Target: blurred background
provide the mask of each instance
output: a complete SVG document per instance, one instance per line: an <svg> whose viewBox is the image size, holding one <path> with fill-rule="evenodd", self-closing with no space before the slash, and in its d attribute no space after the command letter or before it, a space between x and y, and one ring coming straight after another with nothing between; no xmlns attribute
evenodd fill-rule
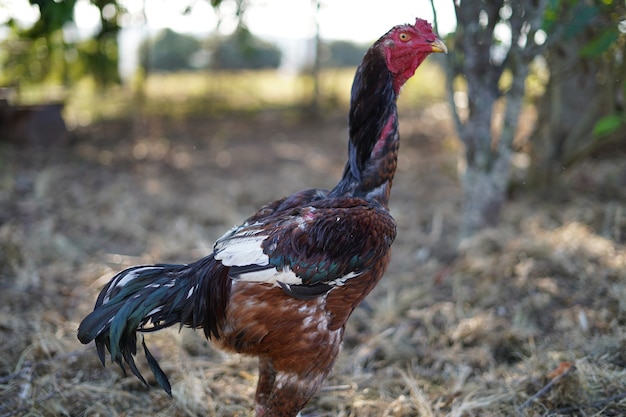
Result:
<svg viewBox="0 0 626 417"><path fill-rule="evenodd" d="M333 188L345 165L350 87L355 70L367 48L394 25L413 22L416 16L431 21L450 51L430 56L403 89L399 102L402 144L390 208L399 230L388 274L349 321L344 350L323 390L304 411L310 416L621 415L626 413L626 121L626 4L620 0L357 1L353 0L0 0L0 417L23 415L77 415L250 416L256 374L254 360L218 353L198 334L168 330L146 336L173 385L173 398L143 385L111 366L102 369L92 346L81 346L75 336L78 323L91 309L101 287L120 269L141 263L190 262L211 252L214 240L267 202L308 187Z"/></svg>
<svg viewBox="0 0 626 417"><path fill-rule="evenodd" d="M372 3L366 8L356 1L323 4L304 0L290 1L121 1L2 1L0 12L2 51L2 84L6 100L21 104L64 103L64 117L70 129L91 120L128 114L123 103L141 96L140 101L153 111L174 95L189 97L177 111L203 113L225 107L256 111L262 107L290 107L312 103L318 107L321 94L328 101L345 100L345 91L337 91L339 82L349 85L353 71L369 44L395 24L413 19L420 12L419 7L396 0L383 9L384 15ZM453 11L450 4L443 8L443 24L448 32L454 27ZM248 79L257 84L235 87L232 83ZM330 78L328 88L320 88L321 78ZM335 68L329 77L321 77L321 71ZM432 20L432 10L428 6L425 18ZM99 106L87 102L91 97ZM101 95L109 97L102 103ZM345 72L336 69L351 68Z"/></svg>

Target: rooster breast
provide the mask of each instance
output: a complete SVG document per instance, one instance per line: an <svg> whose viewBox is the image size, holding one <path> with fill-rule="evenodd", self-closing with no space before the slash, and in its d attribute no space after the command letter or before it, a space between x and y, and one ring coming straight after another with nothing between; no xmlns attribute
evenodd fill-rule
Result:
<svg viewBox="0 0 626 417"><path fill-rule="evenodd" d="M386 209L376 202L358 198L328 198L312 202L304 207L292 207L284 212L273 211L269 217L250 222L226 235L216 243L215 257L230 269L231 284L230 295L224 321L220 327L219 343L226 349L265 358L279 377L292 377L291 384L300 380L314 392L330 370L341 347L345 323L354 309L373 288L383 275L390 258L390 247L395 237L395 223Z"/></svg>
<svg viewBox="0 0 626 417"><path fill-rule="evenodd" d="M226 313L226 321L223 327L220 339L223 346L240 353L269 357L278 371L300 374L307 374L312 369L327 366L329 371L333 360L340 348L344 327L333 328L331 325L333 317L326 307L326 295L307 300L303 300L291 297L278 287L267 284L261 284L241 281L233 283L230 301ZM313 360L319 357L323 360L319 362ZM328 358L328 363L324 363L324 358Z"/></svg>

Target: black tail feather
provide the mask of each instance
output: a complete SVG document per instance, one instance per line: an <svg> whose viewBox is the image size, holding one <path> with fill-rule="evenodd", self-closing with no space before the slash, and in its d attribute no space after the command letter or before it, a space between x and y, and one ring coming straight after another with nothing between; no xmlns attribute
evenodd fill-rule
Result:
<svg viewBox="0 0 626 417"><path fill-rule="evenodd" d="M151 370L155 376L157 382L161 388L165 391L171 396L171 386L168 379L166 375L159 365L157 361L151 353L147 347L144 340L142 340L142 345L144 349L144 352Z"/></svg>
<svg viewBox="0 0 626 417"><path fill-rule="evenodd" d="M206 338L219 337L219 323L223 320L230 289L228 282L228 270L210 256L191 264L185 265L157 265L133 267L119 273L104 287L99 296L94 309L81 323L78 330L78 339L85 344L95 340L99 360L105 365L105 347L110 353L110 360L116 363L125 371L125 362L137 378L147 385L146 381L135 363L134 357L137 352L137 332L151 332L180 323L181 328L187 326L194 328L203 327ZM150 368L160 386L171 396L171 387L167 377L142 339L142 346Z"/></svg>

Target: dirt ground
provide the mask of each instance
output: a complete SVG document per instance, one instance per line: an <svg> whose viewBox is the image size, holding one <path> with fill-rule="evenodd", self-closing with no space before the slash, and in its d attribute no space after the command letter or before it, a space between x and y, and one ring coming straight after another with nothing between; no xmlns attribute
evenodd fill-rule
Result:
<svg viewBox="0 0 626 417"><path fill-rule="evenodd" d="M626 169L624 154L605 155L564 171L560 186L545 192L530 192L519 182L505 210L501 225L456 246L461 200L456 166L460 150L450 125L436 105L401 116L401 154L390 208L399 225L393 258L385 278L352 317L347 328L344 349L324 387L303 412L303 416L454 416L625 415L626 405ZM199 332L168 330L145 337L173 385L173 399L157 388L152 377L149 390L131 375L125 377L116 365L100 366L93 345L82 346L75 337L78 323L91 310L100 288L119 270L138 263L194 261L211 251L214 240L267 202L306 187L332 187L341 174L346 154L346 129L344 116L306 123L289 114L271 113L209 120L145 120L100 122L71 132L69 142L31 146L0 143L0 416L251 416L256 378L256 360L215 351ZM140 354L139 365L151 377L144 358Z"/></svg>

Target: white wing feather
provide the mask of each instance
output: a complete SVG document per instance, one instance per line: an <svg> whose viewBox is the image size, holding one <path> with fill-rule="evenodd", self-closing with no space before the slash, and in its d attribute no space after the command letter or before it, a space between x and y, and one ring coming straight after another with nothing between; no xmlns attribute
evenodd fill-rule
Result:
<svg viewBox="0 0 626 417"><path fill-rule="evenodd" d="M215 243L215 259L221 261L223 265L234 267L243 267L251 265L257 265L263 267L269 266L269 258L263 251L262 245L267 236L261 233L262 229L246 228L242 228L238 231L234 230L228 233ZM233 278L240 281L272 283L278 286L278 282L294 285L302 284L302 280L293 272L287 267L280 271L273 267L252 271L248 271L240 273Z"/></svg>
<svg viewBox="0 0 626 417"><path fill-rule="evenodd" d="M221 261L223 265L233 267L243 267L257 265L263 268L236 273L232 278L240 281L269 283L279 286L279 282L290 285L302 285L302 279L295 274L287 265L280 270L274 267L270 267L269 258L263 251L262 245L268 236L263 233L263 229L255 227L262 224L256 223L251 225L247 224L231 229L215 243L215 259ZM350 279L358 276L363 272L350 272L327 283L333 286L342 286ZM302 218L297 217L293 220L298 222L300 227L304 227L305 223Z"/></svg>
<svg viewBox="0 0 626 417"><path fill-rule="evenodd" d="M268 236L260 235L236 236L223 240L217 242L215 246L215 259L220 261L226 266L269 265L269 257L263 252L262 243Z"/></svg>

